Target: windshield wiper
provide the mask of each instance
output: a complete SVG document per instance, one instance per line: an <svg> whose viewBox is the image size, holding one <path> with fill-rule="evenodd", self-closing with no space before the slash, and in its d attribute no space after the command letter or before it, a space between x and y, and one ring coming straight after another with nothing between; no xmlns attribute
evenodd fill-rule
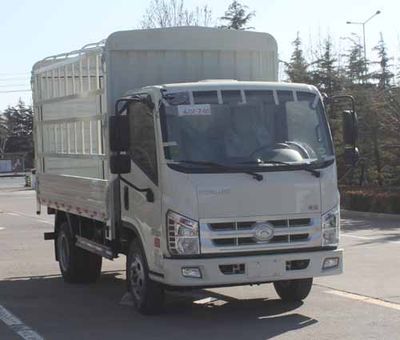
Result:
<svg viewBox="0 0 400 340"><path fill-rule="evenodd" d="M318 170L311 168L308 163L298 164L288 163L281 161L270 160L266 161L261 160L259 161L249 161L239 163L241 164L255 164L259 165L270 164L274 164L283 165L296 168L300 170L304 170L309 172L314 176L318 178L319 178L321 174Z"/></svg>
<svg viewBox="0 0 400 340"><path fill-rule="evenodd" d="M255 172L251 171L244 170L240 168L228 165L218 163L209 161L201 161L182 160L178 160L173 162L182 163L196 165L202 165L210 167L217 168L223 170L237 170L240 172L245 173L252 176L252 177L258 181L262 181L263 180L263 176L262 175Z"/></svg>

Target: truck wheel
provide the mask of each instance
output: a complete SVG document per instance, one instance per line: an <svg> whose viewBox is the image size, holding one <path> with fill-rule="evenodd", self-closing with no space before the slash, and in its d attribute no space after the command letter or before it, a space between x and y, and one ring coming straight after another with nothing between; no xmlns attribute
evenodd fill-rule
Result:
<svg viewBox="0 0 400 340"><path fill-rule="evenodd" d="M127 263L126 274L128 291L131 293L135 309L141 313L147 315L157 314L162 311L164 299L164 291L162 286L149 278L149 272L147 263L144 252L140 243L137 239L132 239L127 257Z"/></svg>
<svg viewBox="0 0 400 340"><path fill-rule="evenodd" d="M283 301L291 302L304 300L309 294L311 290L313 280L311 277L306 279L301 279L289 280L277 281L273 283L275 289L277 293Z"/></svg>
<svg viewBox="0 0 400 340"><path fill-rule="evenodd" d="M102 257L98 255L89 252L76 246L74 242L74 236L71 232L67 222L62 222L57 235L56 243L59 265L64 281L70 283L92 283L98 280L101 273Z"/></svg>

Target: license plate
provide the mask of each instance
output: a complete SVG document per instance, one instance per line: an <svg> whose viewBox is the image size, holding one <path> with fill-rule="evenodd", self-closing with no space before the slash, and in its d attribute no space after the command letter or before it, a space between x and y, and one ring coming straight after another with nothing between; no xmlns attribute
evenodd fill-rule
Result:
<svg viewBox="0 0 400 340"><path fill-rule="evenodd" d="M252 261L247 266L247 274L249 278L257 278L274 277L278 277L282 275L284 269L281 261L274 259L275 260Z"/></svg>

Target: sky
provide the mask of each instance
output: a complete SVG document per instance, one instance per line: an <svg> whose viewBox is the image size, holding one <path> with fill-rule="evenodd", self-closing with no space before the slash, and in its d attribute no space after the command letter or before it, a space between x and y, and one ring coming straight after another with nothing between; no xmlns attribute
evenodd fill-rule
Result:
<svg viewBox="0 0 400 340"><path fill-rule="evenodd" d="M2 14L0 25L0 111L17 104L19 98L31 105L31 92L10 92L30 90L30 71L35 62L47 56L78 49L87 43L99 41L107 37L112 32L139 28L141 19L152 0L82 0L11 0L0 0L0 10ZM337 50L345 50L349 43L345 38L354 33L362 35L362 25L348 25L345 21L363 22L378 10L382 12L366 24L367 57L372 60L376 55L372 49L377 43L382 33L390 55L394 57L393 63L399 63L400 51L400 24L399 26L400 0L339 0L333 1L309 0L241 0L240 2L257 13L251 24L256 31L271 33L278 42L279 58L287 62L292 52L292 42L299 31L307 57L329 33ZM217 18L222 16L232 0L184 0L185 6L192 9L198 6L208 5L212 11L213 17Z"/></svg>

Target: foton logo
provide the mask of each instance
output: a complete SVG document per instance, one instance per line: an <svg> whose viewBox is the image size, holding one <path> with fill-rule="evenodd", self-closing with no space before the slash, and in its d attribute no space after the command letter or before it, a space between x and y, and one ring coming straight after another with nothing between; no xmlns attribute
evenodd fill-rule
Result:
<svg viewBox="0 0 400 340"><path fill-rule="evenodd" d="M256 241L261 243L266 242L273 238L274 234L274 229L272 225L268 223L256 223L254 229L254 237Z"/></svg>
<svg viewBox="0 0 400 340"><path fill-rule="evenodd" d="M316 204L314 205L310 205L308 206L308 210L314 211L319 210L319 206Z"/></svg>
<svg viewBox="0 0 400 340"><path fill-rule="evenodd" d="M225 195L230 193L231 191L231 189L226 187L224 188L200 188L197 192L201 195Z"/></svg>

